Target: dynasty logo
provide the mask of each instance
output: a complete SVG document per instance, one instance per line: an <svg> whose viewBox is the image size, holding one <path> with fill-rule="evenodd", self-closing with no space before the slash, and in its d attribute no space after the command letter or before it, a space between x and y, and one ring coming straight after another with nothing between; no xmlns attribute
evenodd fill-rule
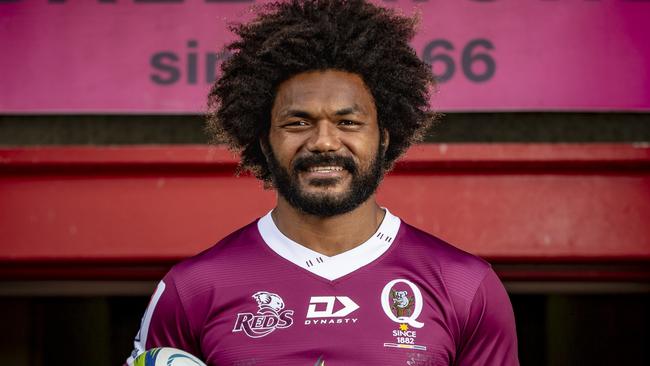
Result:
<svg viewBox="0 0 650 366"><path fill-rule="evenodd" d="M256 300L258 306L258 310L256 314L250 313L239 313L232 331L237 332L243 331L248 336L252 338L258 338L263 337L271 333L277 329L284 329L290 327L293 323L294 310L284 310L285 306L284 302L280 296L276 294L264 291L260 291L251 296Z"/></svg>
<svg viewBox="0 0 650 366"><path fill-rule="evenodd" d="M359 319L347 317L349 315L360 307L353 300L346 296L312 296L309 305L305 322L305 325L330 324L353 324ZM337 302L344 307L334 311Z"/></svg>

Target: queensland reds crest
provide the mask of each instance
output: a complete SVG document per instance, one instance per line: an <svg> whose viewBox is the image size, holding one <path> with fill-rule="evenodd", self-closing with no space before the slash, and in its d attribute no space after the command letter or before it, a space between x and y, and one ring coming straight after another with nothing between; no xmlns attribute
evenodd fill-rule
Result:
<svg viewBox="0 0 650 366"><path fill-rule="evenodd" d="M256 314L250 313L240 313L239 312L232 332L238 332L242 331L248 336L252 338L258 338L263 337L278 329L282 329L287 328L293 324L293 310L284 310L285 306L284 302L280 296L276 294L264 291L259 291L251 296L256 300L258 306L258 310Z"/></svg>
<svg viewBox="0 0 650 366"><path fill-rule="evenodd" d="M421 293L418 287L410 281L405 279L395 279L386 284L383 289L381 296L381 302L383 310L389 319L397 323L407 324L416 328L420 328L425 325L417 319L422 311L423 306Z"/></svg>

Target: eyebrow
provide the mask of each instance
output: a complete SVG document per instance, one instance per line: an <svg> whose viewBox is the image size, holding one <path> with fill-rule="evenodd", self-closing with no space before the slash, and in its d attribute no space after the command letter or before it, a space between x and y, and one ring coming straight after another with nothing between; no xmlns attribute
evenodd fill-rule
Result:
<svg viewBox="0 0 650 366"><path fill-rule="evenodd" d="M311 118L313 117L309 112L301 110L290 109L281 114L282 116L286 117ZM355 105L355 106L343 108L336 111L333 115L340 116L354 114L362 111Z"/></svg>
<svg viewBox="0 0 650 366"><path fill-rule="evenodd" d="M285 111L280 115L287 117L292 117L305 118L309 119L312 117L311 114L305 111L299 110L295 110L292 109Z"/></svg>
<svg viewBox="0 0 650 366"><path fill-rule="evenodd" d="M360 112L360 109L355 105L356 106L344 108L337 111L335 113L336 116L340 116L345 115L352 114Z"/></svg>

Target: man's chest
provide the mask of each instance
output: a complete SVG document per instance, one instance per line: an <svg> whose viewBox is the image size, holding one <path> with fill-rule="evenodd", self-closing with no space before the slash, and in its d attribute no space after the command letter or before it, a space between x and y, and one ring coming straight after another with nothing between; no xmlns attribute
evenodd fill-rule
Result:
<svg viewBox="0 0 650 366"><path fill-rule="evenodd" d="M221 292L214 297L212 310L202 328L201 347L205 360L210 365L385 365L449 365L453 360L456 350L457 319L453 310L443 296L426 285L404 278L377 278L357 282L349 281L333 286L322 281L307 281L300 283L267 282L252 290Z"/></svg>

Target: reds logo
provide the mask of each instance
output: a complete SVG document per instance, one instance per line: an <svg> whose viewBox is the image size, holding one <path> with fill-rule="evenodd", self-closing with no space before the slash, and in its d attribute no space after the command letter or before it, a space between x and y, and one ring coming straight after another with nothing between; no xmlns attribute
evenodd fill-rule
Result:
<svg viewBox="0 0 650 366"><path fill-rule="evenodd" d="M422 295L418 287L411 281L404 279L394 279L385 285L382 291L381 298L381 304L384 311L390 320L402 324L407 324L415 328L422 328L425 324L417 320L423 309L423 302ZM398 285L409 290L393 288Z"/></svg>
<svg viewBox="0 0 650 366"><path fill-rule="evenodd" d="M393 303L391 307L396 316L400 317L407 316L411 315L414 302L414 296L408 296L408 291L401 291L391 290L390 293Z"/></svg>
<svg viewBox="0 0 650 366"><path fill-rule="evenodd" d="M258 338L263 337L278 329L282 329L287 328L293 324L293 310L283 310L285 306L284 302L280 296L276 294L264 291L259 291L251 296L256 300L258 306L258 310L256 314L250 313L240 313L239 312L232 332L238 332L242 331L248 336L252 338Z"/></svg>

